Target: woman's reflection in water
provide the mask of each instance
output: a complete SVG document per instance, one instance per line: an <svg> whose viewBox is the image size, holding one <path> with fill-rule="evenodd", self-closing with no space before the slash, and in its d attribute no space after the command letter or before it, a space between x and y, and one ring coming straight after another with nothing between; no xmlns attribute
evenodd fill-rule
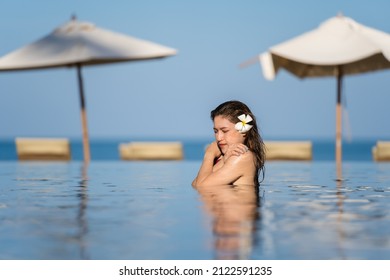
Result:
<svg viewBox="0 0 390 280"><path fill-rule="evenodd" d="M207 212L211 213L213 220L214 245L215 249L216 259L249 259L254 243L254 238L256 230L256 222L260 217L259 207L261 199L259 187L247 185L220 185L218 186L197 187L195 188L199 193L204 203Z"/></svg>

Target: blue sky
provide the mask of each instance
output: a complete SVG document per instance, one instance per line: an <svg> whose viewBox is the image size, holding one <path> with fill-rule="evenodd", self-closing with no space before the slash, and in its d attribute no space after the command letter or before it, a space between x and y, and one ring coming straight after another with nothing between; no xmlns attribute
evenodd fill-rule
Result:
<svg viewBox="0 0 390 280"><path fill-rule="evenodd" d="M240 63L266 50L270 47L315 28L324 21L340 12L365 25L390 33L390 22L388 18L390 2L385 0L363 1L332 0L328 1L250 0L225 1L219 0L168 0L62 1L36 0L2 0L0 14L0 56L45 36L58 26L68 21L73 13L81 21L91 22L100 27L158 43L177 49L178 55L166 59L155 61L125 63L83 68L90 138L124 138L129 139L156 138L171 139L212 137L212 125L209 115L210 110L225 100L237 99L247 103L259 120L263 139L302 139L333 138L335 134L336 79L332 78L299 79L284 71L280 72L274 82L264 79L259 63L244 69L237 67ZM71 68L0 73L0 138L5 139L22 136L37 137L58 137L81 138L81 129L76 71ZM386 120L390 120L390 71L387 70L350 77L344 79L344 91L347 103L349 130L344 129L344 135L350 135L352 140L361 138L390 139L390 129Z"/></svg>

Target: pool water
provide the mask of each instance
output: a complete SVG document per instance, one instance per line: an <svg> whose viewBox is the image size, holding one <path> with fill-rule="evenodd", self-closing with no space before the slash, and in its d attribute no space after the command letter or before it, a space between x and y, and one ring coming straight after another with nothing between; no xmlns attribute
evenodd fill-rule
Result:
<svg viewBox="0 0 390 280"><path fill-rule="evenodd" d="M336 168L332 161L310 162L271 162L266 165L265 179L258 190L242 186L223 186L195 189L190 185L200 166L201 161L122 162L118 161L94 161L86 167L81 162L73 161L69 163L0 161L0 259L140 259L180 259L184 260L235 259L390 259L390 163L344 162L342 172L342 180L336 180Z"/></svg>

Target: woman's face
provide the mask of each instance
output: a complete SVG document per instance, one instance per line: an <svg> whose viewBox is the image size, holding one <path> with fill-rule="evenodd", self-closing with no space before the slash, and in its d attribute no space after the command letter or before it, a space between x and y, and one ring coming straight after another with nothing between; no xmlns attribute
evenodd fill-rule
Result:
<svg viewBox="0 0 390 280"><path fill-rule="evenodd" d="M235 129L235 123L233 123L226 118L222 116L216 116L214 119L214 128L215 138L220 149L223 154L225 154L227 150L230 145L235 144L244 143L245 137L244 139L244 135L239 132ZM237 121L239 121L238 118Z"/></svg>

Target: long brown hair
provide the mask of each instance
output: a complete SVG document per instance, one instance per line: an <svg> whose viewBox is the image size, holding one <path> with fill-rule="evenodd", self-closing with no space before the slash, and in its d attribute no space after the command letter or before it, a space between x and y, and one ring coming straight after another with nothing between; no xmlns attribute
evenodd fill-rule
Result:
<svg viewBox="0 0 390 280"><path fill-rule="evenodd" d="M264 180L265 166L265 148L263 140L259 133L257 122L255 117L247 105L239 101L234 100L228 101L221 104L213 110L212 110L210 115L212 120L217 116L222 116L226 118L233 123L238 123L238 116L243 115L241 114L250 115L252 119L251 123L252 127L249 131L245 133L245 137L244 144L251 150L255 157L254 159L254 163L257 171L254 180L255 185L259 185L259 176L262 171L262 181Z"/></svg>

